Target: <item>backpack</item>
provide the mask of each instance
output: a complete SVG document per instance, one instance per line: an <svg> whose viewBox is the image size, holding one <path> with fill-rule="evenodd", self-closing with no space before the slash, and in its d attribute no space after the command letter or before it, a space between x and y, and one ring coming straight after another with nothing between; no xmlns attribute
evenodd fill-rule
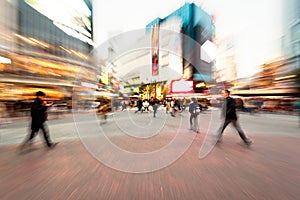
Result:
<svg viewBox="0 0 300 200"><path fill-rule="evenodd" d="M196 114L196 115L200 114L201 110L199 106L196 106L194 110L194 114Z"/></svg>
<svg viewBox="0 0 300 200"><path fill-rule="evenodd" d="M189 112L197 115L200 114L201 110L199 105L195 103L193 103L190 105Z"/></svg>

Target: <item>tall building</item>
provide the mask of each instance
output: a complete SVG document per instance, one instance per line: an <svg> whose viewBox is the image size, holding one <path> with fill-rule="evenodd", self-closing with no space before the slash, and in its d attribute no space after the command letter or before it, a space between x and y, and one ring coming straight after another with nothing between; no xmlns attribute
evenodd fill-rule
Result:
<svg viewBox="0 0 300 200"><path fill-rule="evenodd" d="M296 0L289 0L287 1L283 1L283 33L283 37L282 46L284 54L289 57L299 56L300 54L300 1Z"/></svg>
<svg viewBox="0 0 300 200"><path fill-rule="evenodd" d="M212 74L214 63L210 58L206 49L206 45L212 42L214 35L214 26L212 17L199 7L192 3L187 3L164 18L157 18L145 26L147 30L135 31L117 36L108 41L107 46L111 45L115 51L116 56L113 60L117 73L117 75L120 80L120 91L129 94L141 91L143 85L149 92L144 98L154 97L161 98L165 95L170 82L177 79L189 79L190 82L202 82L196 85L200 87L196 89L202 90L203 82L208 82L212 80Z"/></svg>
<svg viewBox="0 0 300 200"><path fill-rule="evenodd" d="M25 50L26 52L30 52L44 53L60 57L68 58L79 61L84 60L75 53L71 54L64 49L69 49L87 55L89 54L93 47L92 22L92 7L89 0L78 0L74 1L74 4L81 5L81 11L76 5L72 6L66 3L68 1L44 1L40 0L36 1L28 0L18 0L17 10L18 8L17 27L16 31L17 35L17 42L20 51ZM43 43L48 45L48 47L44 46L30 45L33 43L24 42L23 37L28 38L32 38ZM59 14L55 13L55 9Z"/></svg>
<svg viewBox="0 0 300 200"><path fill-rule="evenodd" d="M153 21L146 26L147 29L151 29L152 27L157 26L161 29L166 29L174 31L180 33L184 35L184 37L178 38L173 38L174 45L177 45L177 52L182 53L179 59L178 55L172 56L167 56L163 53L163 57L168 60L167 62L162 60L161 62L163 62L159 70L163 70L163 68L167 66L172 68L173 66L175 72L181 73L181 76L187 79L193 79L196 81L208 81L208 82L212 80L212 69L214 65L213 61L206 61L200 56L205 54L203 48L201 48L206 41L212 42L214 35L214 26L213 22L212 17L204 11L204 10L193 3L187 3L163 19L159 18ZM200 46L195 45L200 43ZM175 60L174 64L171 62Z"/></svg>
<svg viewBox="0 0 300 200"><path fill-rule="evenodd" d="M34 92L42 87L49 96L61 99L71 96L71 92L80 71L80 79L85 81L94 80L93 59L88 55L93 48L92 19L92 14L93 10L90 0L61 1L55 0L51 1L37 0L7 0L1 1L0 26L1 30L0 43L0 56L10 61L4 64L0 63L1 79L0 88L2 96L1 97L5 99L29 99L34 97Z"/></svg>

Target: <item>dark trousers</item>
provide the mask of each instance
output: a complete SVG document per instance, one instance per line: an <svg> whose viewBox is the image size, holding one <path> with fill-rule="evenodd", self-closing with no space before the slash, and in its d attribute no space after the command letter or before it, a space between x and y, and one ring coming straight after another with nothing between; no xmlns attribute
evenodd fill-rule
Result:
<svg viewBox="0 0 300 200"><path fill-rule="evenodd" d="M153 105L153 117L156 117L157 109L158 109L158 105Z"/></svg>
<svg viewBox="0 0 300 200"><path fill-rule="evenodd" d="M246 135L242 129L239 123L236 119L225 119L224 122L223 122L218 130L218 138L221 138L223 133L223 132L228 125L229 123L233 123L232 124L239 134L240 138L244 141L248 140Z"/></svg>
<svg viewBox="0 0 300 200"><path fill-rule="evenodd" d="M142 106L138 106L138 110L134 112L136 113L140 111L142 112Z"/></svg>
<svg viewBox="0 0 300 200"><path fill-rule="evenodd" d="M36 125L33 127L32 128L31 133L28 138L25 142L26 143L30 142L36 135L38 133L39 129L41 129L43 133L44 138L47 145L49 148L52 144L52 143L49 136L48 130L45 124L43 122L42 124Z"/></svg>
<svg viewBox="0 0 300 200"><path fill-rule="evenodd" d="M190 126L194 125L193 124L193 120L196 119L197 115L193 113L191 113L190 116Z"/></svg>
<svg viewBox="0 0 300 200"><path fill-rule="evenodd" d="M198 125L199 127L198 122L198 115L194 113L191 113L190 118L190 129L191 129L195 131L199 130L198 129Z"/></svg>

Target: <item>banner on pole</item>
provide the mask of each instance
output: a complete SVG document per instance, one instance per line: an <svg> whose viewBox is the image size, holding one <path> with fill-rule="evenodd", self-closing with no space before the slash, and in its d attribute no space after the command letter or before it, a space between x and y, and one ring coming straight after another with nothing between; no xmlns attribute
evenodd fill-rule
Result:
<svg viewBox="0 0 300 200"><path fill-rule="evenodd" d="M151 46L152 50L152 75L155 76L159 74L159 25L155 25L153 28L152 33L152 42Z"/></svg>

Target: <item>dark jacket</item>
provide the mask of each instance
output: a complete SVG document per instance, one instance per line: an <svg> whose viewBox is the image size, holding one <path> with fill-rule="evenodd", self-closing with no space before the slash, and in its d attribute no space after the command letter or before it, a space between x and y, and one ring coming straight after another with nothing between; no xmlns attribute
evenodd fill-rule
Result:
<svg viewBox="0 0 300 200"><path fill-rule="evenodd" d="M158 108L159 103L157 99L155 99L149 104L152 105L153 109L155 110L159 109Z"/></svg>
<svg viewBox="0 0 300 200"><path fill-rule="evenodd" d="M228 97L224 99L224 101L222 109L222 116L226 119L236 120L237 118L235 105L235 101L232 97Z"/></svg>
<svg viewBox="0 0 300 200"><path fill-rule="evenodd" d="M40 127L47 119L47 112L46 112L48 107L47 106L43 106L43 101L39 99L36 99L33 103L31 107L31 112L32 122L31 127L34 128Z"/></svg>
<svg viewBox="0 0 300 200"><path fill-rule="evenodd" d="M195 110L196 112L196 109L200 109L200 107L198 103L194 102L192 102L189 106L189 112L192 114L196 114Z"/></svg>
<svg viewBox="0 0 300 200"><path fill-rule="evenodd" d="M140 108L143 106L143 103L141 99L138 99L137 102L137 107Z"/></svg>

